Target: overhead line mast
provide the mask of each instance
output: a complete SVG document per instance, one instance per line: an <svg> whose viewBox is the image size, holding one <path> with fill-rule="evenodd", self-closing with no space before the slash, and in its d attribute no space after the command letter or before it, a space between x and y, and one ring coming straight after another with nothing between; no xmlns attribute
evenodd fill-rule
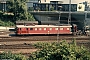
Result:
<svg viewBox="0 0 90 60"><path fill-rule="evenodd" d="M71 0L69 0L69 12L68 23L69 25L71 22Z"/></svg>

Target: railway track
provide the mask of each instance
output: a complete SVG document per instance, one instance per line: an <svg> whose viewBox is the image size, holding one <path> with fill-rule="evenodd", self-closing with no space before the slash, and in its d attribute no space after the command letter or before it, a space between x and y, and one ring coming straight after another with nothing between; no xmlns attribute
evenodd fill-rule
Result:
<svg viewBox="0 0 90 60"><path fill-rule="evenodd" d="M0 49L12 49L10 50L15 49L35 49L35 46L31 45L34 43L30 44L32 43L22 43L20 44L6 44L0 45ZM77 45L83 45L90 48L90 41L86 41L82 40L83 41L76 41ZM69 43L71 43L71 41L66 41ZM52 40L51 42L53 42ZM15 41L14 43L16 43ZM39 42L40 42L40 41L39 40Z"/></svg>
<svg viewBox="0 0 90 60"><path fill-rule="evenodd" d="M55 40L70 40L74 39L79 40L90 40L90 37L86 36L60 36L54 35L56 36L17 36L5 37L0 37L0 42L9 41L42 41Z"/></svg>
<svg viewBox="0 0 90 60"><path fill-rule="evenodd" d="M7 45L0 45L0 49L35 49L35 47L33 45L29 44L25 44L27 43L23 44L19 44Z"/></svg>
<svg viewBox="0 0 90 60"><path fill-rule="evenodd" d="M76 41L78 41L79 44L80 44L80 42L90 42L90 37L87 36L19 36L18 38L17 36L14 36L15 37L3 38L3 37L0 37L0 43L4 43L5 42L5 43L8 42L9 43L9 42L14 44L13 42L18 42L18 43L23 42L24 43L24 42L44 42L47 41L48 42L49 41L49 42L56 42L56 41L67 40L67 41L70 41L72 40L75 39ZM57 39L57 37L59 38ZM84 45L85 43L83 43ZM81 43L82 44L82 43ZM89 44L89 43L88 43ZM19 46L19 45L18 46Z"/></svg>
<svg viewBox="0 0 90 60"><path fill-rule="evenodd" d="M34 49L36 48L31 44L39 42L59 42L63 40L67 40L65 41L69 42L73 39L76 39L77 45L83 45L90 48L90 37L86 36L75 36L67 35L69 36L65 35L67 36L63 35L65 36L59 35L60 36L56 35L49 35L51 36L47 35L40 35L42 36L35 35L37 36L32 35L30 36L1 36L0 39L0 45L1 43L0 47L0 51L12 51L14 53L21 53L22 51L22 54L27 55L28 55L32 52L36 51L38 49Z"/></svg>

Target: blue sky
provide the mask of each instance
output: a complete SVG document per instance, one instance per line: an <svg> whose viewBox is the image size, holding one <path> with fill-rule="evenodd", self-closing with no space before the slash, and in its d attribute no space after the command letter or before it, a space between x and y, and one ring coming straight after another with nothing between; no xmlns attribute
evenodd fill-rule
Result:
<svg viewBox="0 0 90 60"><path fill-rule="evenodd" d="M74 3L78 3L86 1L90 2L90 0L71 0L73 4ZM65 3L69 3L69 0L61 0Z"/></svg>

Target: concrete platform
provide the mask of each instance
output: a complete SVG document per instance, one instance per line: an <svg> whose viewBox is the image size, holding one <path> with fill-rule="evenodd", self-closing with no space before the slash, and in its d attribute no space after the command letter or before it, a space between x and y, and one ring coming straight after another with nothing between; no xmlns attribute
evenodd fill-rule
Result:
<svg viewBox="0 0 90 60"><path fill-rule="evenodd" d="M10 37L8 33L7 35L0 35L0 38L7 38L11 37L11 35Z"/></svg>

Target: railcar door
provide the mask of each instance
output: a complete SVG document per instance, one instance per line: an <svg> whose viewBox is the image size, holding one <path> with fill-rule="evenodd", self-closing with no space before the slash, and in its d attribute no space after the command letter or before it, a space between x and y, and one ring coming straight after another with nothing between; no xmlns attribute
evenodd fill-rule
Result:
<svg viewBox="0 0 90 60"><path fill-rule="evenodd" d="M15 30L16 35L19 34L20 34L20 28L15 27L17 28L15 28L16 32Z"/></svg>

